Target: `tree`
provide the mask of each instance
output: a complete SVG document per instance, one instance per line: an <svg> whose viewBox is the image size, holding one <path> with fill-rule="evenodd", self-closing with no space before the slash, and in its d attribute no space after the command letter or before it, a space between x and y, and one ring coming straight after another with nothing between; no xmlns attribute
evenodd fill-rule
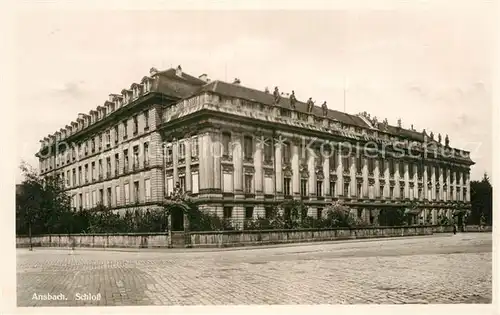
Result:
<svg viewBox="0 0 500 315"><path fill-rule="evenodd" d="M64 192L62 182L57 178L53 176L48 176L41 178L33 168L24 162L19 166L24 177L19 194L16 195L16 234L23 234L67 233L73 221L71 214L71 206L70 197Z"/></svg>
<svg viewBox="0 0 500 315"><path fill-rule="evenodd" d="M482 217L485 224L490 225L492 224L492 187L488 175L485 173L481 181L471 181L470 185L471 189L471 211L470 216L468 219L468 224L480 224Z"/></svg>
<svg viewBox="0 0 500 315"><path fill-rule="evenodd" d="M354 219L350 213L350 208L346 206L340 201L336 201L327 207L327 227L353 227L356 223Z"/></svg>

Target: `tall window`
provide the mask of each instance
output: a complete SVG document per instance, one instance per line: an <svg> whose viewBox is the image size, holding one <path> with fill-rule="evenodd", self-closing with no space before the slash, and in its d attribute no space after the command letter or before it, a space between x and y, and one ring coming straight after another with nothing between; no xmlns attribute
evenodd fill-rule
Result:
<svg viewBox="0 0 500 315"><path fill-rule="evenodd" d="M390 177L393 177L395 172L395 164L394 159L390 158L388 162L389 162L389 171Z"/></svg>
<svg viewBox="0 0 500 315"><path fill-rule="evenodd" d="M128 129L127 131L128 127L127 120L123 120L122 123L124 132L123 139L127 139L128 135Z"/></svg>
<svg viewBox="0 0 500 315"><path fill-rule="evenodd" d="M124 172L129 170L129 164L128 149L126 149L123 151L124 159Z"/></svg>
<svg viewBox="0 0 500 315"><path fill-rule="evenodd" d="M390 197L391 199L394 198L394 187L391 186L390 189Z"/></svg>
<svg viewBox="0 0 500 315"><path fill-rule="evenodd" d="M107 206L110 207L111 207L111 187L108 187L107 190Z"/></svg>
<svg viewBox="0 0 500 315"><path fill-rule="evenodd" d="M144 129L145 131L149 130L149 113L146 109L146 111L144 111L144 117L145 125Z"/></svg>
<svg viewBox="0 0 500 315"><path fill-rule="evenodd" d="M432 176L431 167L432 166L427 166L427 179L430 180Z"/></svg>
<svg viewBox="0 0 500 315"><path fill-rule="evenodd" d="M320 149L315 149L317 150L314 150L316 166L318 167L322 167L324 158L322 153Z"/></svg>
<svg viewBox="0 0 500 315"><path fill-rule="evenodd" d="M443 182L446 183L447 181L448 174L448 170L447 169L443 169Z"/></svg>
<svg viewBox="0 0 500 315"><path fill-rule="evenodd" d="M282 146L282 154L283 164L289 164L291 160L291 147L290 143L288 143L284 142Z"/></svg>
<svg viewBox="0 0 500 315"><path fill-rule="evenodd" d="M343 192L343 196L348 197L349 195L349 183L344 183Z"/></svg>
<svg viewBox="0 0 500 315"><path fill-rule="evenodd" d="M173 162L173 154L172 145L167 145L166 152L166 162L169 163Z"/></svg>
<svg viewBox="0 0 500 315"><path fill-rule="evenodd" d="M133 147L133 168L136 169L139 167L139 146L137 145Z"/></svg>
<svg viewBox="0 0 500 315"><path fill-rule="evenodd" d="M106 159L106 170L107 170L106 174L108 178L111 176L111 159L112 158L108 157Z"/></svg>
<svg viewBox="0 0 500 315"><path fill-rule="evenodd" d="M400 161L399 159L398 164L399 177L402 178L404 177L404 163L401 159Z"/></svg>
<svg viewBox="0 0 500 315"><path fill-rule="evenodd" d="M104 198L104 191L103 189L99 189L99 198L98 203L103 204Z"/></svg>
<svg viewBox="0 0 500 315"><path fill-rule="evenodd" d="M134 202L137 203L139 202L139 183L140 182L136 181L133 183L134 187L134 194L133 199L134 197Z"/></svg>
<svg viewBox="0 0 500 315"><path fill-rule="evenodd" d="M344 173L348 173L350 170L350 157L342 157L342 165L343 171Z"/></svg>
<svg viewBox="0 0 500 315"><path fill-rule="evenodd" d="M222 135L222 147L223 153L222 151L222 156L229 156L230 154L229 149L230 151L231 134L228 132L223 132Z"/></svg>
<svg viewBox="0 0 500 315"><path fill-rule="evenodd" d="M91 165L91 180L93 181L95 180L95 176L96 172L95 162L92 162Z"/></svg>
<svg viewBox="0 0 500 315"><path fill-rule="evenodd" d="M248 136L244 136L244 158L247 160L251 160L253 156L253 141L252 137Z"/></svg>
<svg viewBox="0 0 500 315"><path fill-rule="evenodd" d="M412 180L414 177L414 164L410 162L408 166L408 171L410 180Z"/></svg>
<svg viewBox="0 0 500 315"><path fill-rule="evenodd" d="M330 181L330 196L333 197L335 196L335 188L336 182L334 181Z"/></svg>
<svg viewBox="0 0 500 315"><path fill-rule="evenodd" d="M99 137L99 144L98 148L100 151L103 146L103 137L101 132L98 137Z"/></svg>
<svg viewBox="0 0 500 315"><path fill-rule="evenodd" d="M149 164L149 144L150 143L146 142L143 144L144 148L144 165L146 168Z"/></svg>
<svg viewBox="0 0 500 315"><path fill-rule="evenodd" d="M186 183L185 176L179 176L179 184L182 192L185 192L186 190Z"/></svg>
<svg viewBox="0 0 500 315"><path fill-rule="evenodd" d="M95 151L95 138L92 138L91 141L91 150L93 154Z"/></svg>
<svg viewBox="0 0 500 315"><path fill-rule="evenodd" d="M356 172L359 174L363 173L362 172L362 157L357 157L356 160Z"/></svg>
<svg viewBox="0 0 500 315"><path fill-rule="evenodd" d="M77 182L76 184L76 170L77 169L73 168L72 173L73 186L76 186Z"/></svg>
<svg viewBox="0 0 500 315"><path fill-rule="evenodd" d="M362 197L362 182L360 181L358 181L357 186L357 196L358 198Z"/></svg>
<svg viewBox="0 0 500 315"><path fill-rule="evenodd" d="M436 167L435 169L436 175L435 174L436 181L438 181L440 176L441 169L440 167Z"/></svg>
<svg viewBox="0 0 500 315"><path fill-rule="evenodd" d="M134 115L133 118L133 133L135 136L138 132L138 119L137 115Z"/></svg>
<svg viewBox="0 0 500 315"><path fill-rule="evenodd" d="M321 181L317 181L316 185L317 185L316 190L316 194L319 198L320 197L323 195L323 182Z"/></svg>
<svg viewBox="0 0 500 315"><path fill-rule="evenodd" d="M102 179L103 173L103 168L102 159L99 159L98 164L99 168L98 172L99 170L99 179Z"/></svg>
<svg viewBox="0 0 500 315"><path fill-rule="evenodd" d="M307 196L307 179L301 179L301 181L300 192L301 196Z"/></svg>
<svg viewBox="0 0 500 315"><path fill-rule="evenodd" d="M115 176L118 176L119 172L119 155L117 152L115 155Z"/></svg>
<svg viewBox="0 0 500 315"><path fill-rule="evenodd" d="M330 170L336 172L337 168L337 156L336 152L332 150L330 153L329 160L329 166Z"/></svg>
<svg viewBox="0 0 500 315"><path fill-rule="evenodd" d="M78 168L78 184L81 185L82 183L82 168L80 165Z"/></svg>
<svg viewBox="0 0 500 315"><path fill-rule="evenodd" d="M367 158L368 169L368 173L369 175L373 175L374 173L374 159L372 158Z"/></svg>
<svg viewBox="0 0 500 315"><path fill-rule="evenodd" d="M199 142L198 137L194 137L193 139L192 137L192 144L191 153L191 157L198 157L199 153Z"/></svg>
<svg viewBox="0 0 500 315"><path fill-rule="evenodd" d="M273 153L273 146L272 139L266 139L264 142L264 161L266 162L270 162L272 161Z"/></svg>
<svg viewBox="0 0 500 315"><path fill-rule="evenodd" d="M384 185L380 185L379 190L379 196L382 197L384 196Z"/></svg>
<svg viewBox="0 0 500 315"><path fill-rule="evenodd" d="M179 158L180 160L185 159L185 144L182 140L182 142L179 142Z"/></svg>
<svg viewBox="0 0 500 315"><path fill-rule="evenodd" d="M88 183L88 175L89 169L88 164L85 164L84 173L84 177L85 183Z"/></svg>
<svg viewBox="0 0 500 315"><path fill-rule="evenodd" d="M423 178L423 166L420 162L417 166L417 176L419 180Z"/></svg>
<svg viewBox="0 0 500 315"><path fill-rule="evenodd" d="M383 159L379 159L379 164L378 162L379 168L379 172L380 176L384 176L383 175L385 172L385 161Z"/></svg>
<svg viewBox="0 0 500 315"><path fill-rule="evenodd" d="M405 198L405 192L404 187L400 187L400 198L403 199Z"/></svg>
<svg viewBox="0 0 500 315"><path fill-rule="evenodd" d="M245 181L245 193L249 194L252 193L252 186L253 176L250 174L246 174L244 175Z"/></svg>
<svg viewBox="0 0 500 315"><path fill-rule="evenodd" d="M284 178L284 195L288 195L287 196L291 195L291 178Z"/></svg>
<svg viewBox="0 0 500 315"><path fill-rule="evenodd" d="M119 128L117 124L116 126L114 126L115 142L115 144L117 144L119 140Z"/></svg>
<svg viewBox="0 0 500 315"><path fill-rule="evenodd" d="M70 170L67 171L66 180L66 186L70 186Z"/></svg>

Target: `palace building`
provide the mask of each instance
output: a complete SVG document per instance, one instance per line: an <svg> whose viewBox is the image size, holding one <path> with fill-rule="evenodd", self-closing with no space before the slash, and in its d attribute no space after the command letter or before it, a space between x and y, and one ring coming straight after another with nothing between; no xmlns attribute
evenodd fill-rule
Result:
<svg viewBox="0 0 500 315"><path fill-rule="evenodd" d="M111 94L108 100L87 114L79 114L76 120L43 139L38 154L41 175L59 176L71 197L73 208L93 208L100 204L115 211L161 207L174 192L176 184L203 209L240 223L249 218L265 217L272 206L287 200L302 200L308 207L308 215L315 217L326 215L325 208L334 201L340 200L351 209L353 215L369 224L378 225L380 212L403 208L413 216L412 224L437 223L443 217L450 219L470 208L470 167L474 164L468 152L450 146L448 136L443 141L439 135L402 127L400 120L395 126L364 113L353 115L329 109L326 104L315 106L311 98L305 103L298 100L293 93L261 91L245 87L237 79L232 83L208 80L207 75L194 77L183 72L180 67L163 71L152 68L148 76L117 94Z"/></svg>

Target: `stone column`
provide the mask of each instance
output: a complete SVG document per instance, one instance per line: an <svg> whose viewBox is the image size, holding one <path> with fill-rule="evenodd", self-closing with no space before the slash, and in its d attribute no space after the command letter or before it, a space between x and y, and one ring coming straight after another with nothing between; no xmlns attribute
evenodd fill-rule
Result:
<svg viewBox="0 0 500 315"><path fill-rule="evenodd" d="M431 175L427 173L427 165L424 164L423 167L423 199L429 199L429 196L428 189L429 191L428 184L429 175Z"/></svg>
<svg viewBox="0 0 500 315"><path fill-rule="evenodd" d="M431 180L432 184L431 193L431 199L434 200L437 198L436 193L436 170L435 166L432 166L431 173Z"/></svg>
<svg viewBox="0 0 500 315"><path fill-rule="evenodd" d="M299 148L296 142L292 141L291 144L291 157L292 179L292 195L296 197L300 196L300 180L299 159Z"/></svg>
<svg viewBox="0 0 500 315"><path fill-rule="evenodd" d="M220 131L215 131L212 135L212 147L213 163L214 161L213 168L213 188L218 191L221 191L221 165L220 161L222 153L221 142L220 136L221 137Z"/></svg>
<svg viewBox="0 0 500 315"><path fill-rule="evenodd" d="M414 169L411 171L413 171L413 178L410 178L409 174L410 172L410 167L412 167L414 168L414 165L409 163L405 163L404 181L405 185L404 191L405 191L406 196L412 200L415 199L415 185L411 191L410 188L409 183L411 179L412 182L416 182L414 181L415 173L416 173ZM417 192L418 190L418 185L416 185L417 187Z"/></svg>
<svg viewBox="0 0 500 315"><path fill-rule="evenodd" d="M368 197L369 193L368 176L368 159L366 158L362 158L363 165L362 170L363 181L362 188L362 196L357 197L365 199L364 198Z"/></svg>
<svg viewBox="0 0 500 315"><path fill-rule="evenodd" d="M458 174L456 173L454 169L451 169L451 173L450 175L451 177L453 173L453 180L451 181L451 185L453 188L452 197L451 195L451 200L453 201L457 200L456 191L457 178ZM451 189L451 188L452 187L448 188Z"/></svg>
<svg viewBox="0 0 500 315"><path fill-rule="evenodd" d="M334 196L330 196L330 166L329 159L325 155L323 159L323 163L322 167L324 176L323 183L323 196L326 196L325 200L328 201Z"/></svg>
<svg viewBox="0 0 500 315"><path fill-rule="evenodd" d="M263 193L263 155L262 151L263 147L263 141L260 141L260 139L257 139L256 148L254 152L255 182L255 192L256 196L258 195L262 195Z"/></svg>
<svg viewBox="0 0 500 315"><path fill-rule="evenodd" d="M242 137L241 133L232 132L232 135L234 144L233 145L233 149L232 154L234 169L234 179L233 177L234 185L234 191L235 195L243 195L243 160L242 141Z"/></svg>
<svg viewBox="0 0 500 315"><path fill-rule="evenodd" d="M336 192L337 190L337 196L349 197L344 195L344 181L343 166L342 153L340 150L338 155L337 153L338 164L337 169L337 187Z"/></svg>
<svg viewBox="0 0 500 315"><path fill-rule="evenodd" d="M376 165L374 173L374 177L375 181L374 185L375 185L374 189L374 193L376 197L377 198L381 198L381 197L383 192L380 191L380 178L383 178L383 173L381 172L382 168L381 163L384 163L379 159L376 160Z"/></svg>
<svg viewBox="0 0 500 315"><path fill-rule="evenodd" d="M283 176L282 155L282 148L280 139L277 139L274 141L275 145L275 163L276 167L275 172L275 184L276 190L275 194L278 195L282 195L283 193Z"/></svg>
<svg viewBox="0 0 500 315"><path fill-rule="evenodd" d="M353 197L357 195L357 189L356 166L356 162L355 157L349 157L351 161L350 170L350 196L348 197Z"/></svg>
<svg viewBox="0 0 500 315"><path fill-rule="evenodd" d="M308 166L308 170L309 174L308 183L309 197L313 200L317 199L316 198L316 176L315 167L316 169L315 160L315 152L309 152L308 155L308 162L307 160ZM306 150L308 150L307 147Z"/></svg>
<svg viewBox="0 0 500 315"><path fill-rule="evenodd" d="M191 164L191 148L192 142L190 138L189 138L185 140L185 178L186 192L191 192L192 190L192 185Z"/></svg>
<svg viewBox="0 0 500 315"><path fill-rule="evenodd" d="M469 170L467 173L467 176L465 180L465 184L467 191L466 196L466 200L464 201L469 202L471 201L470 196L470 179Z"/></svg>

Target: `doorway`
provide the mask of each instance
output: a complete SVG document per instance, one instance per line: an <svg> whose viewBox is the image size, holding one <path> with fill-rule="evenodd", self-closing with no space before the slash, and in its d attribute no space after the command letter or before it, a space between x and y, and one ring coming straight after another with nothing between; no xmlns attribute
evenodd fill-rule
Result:
<svg viewBox="0 0 500 315"><path fill-rule="evenodd" d="M174 207L171 211L171 215L172 225L171 224L172 231L184 231L184 212L182 208L180 207Z"/></svg>

